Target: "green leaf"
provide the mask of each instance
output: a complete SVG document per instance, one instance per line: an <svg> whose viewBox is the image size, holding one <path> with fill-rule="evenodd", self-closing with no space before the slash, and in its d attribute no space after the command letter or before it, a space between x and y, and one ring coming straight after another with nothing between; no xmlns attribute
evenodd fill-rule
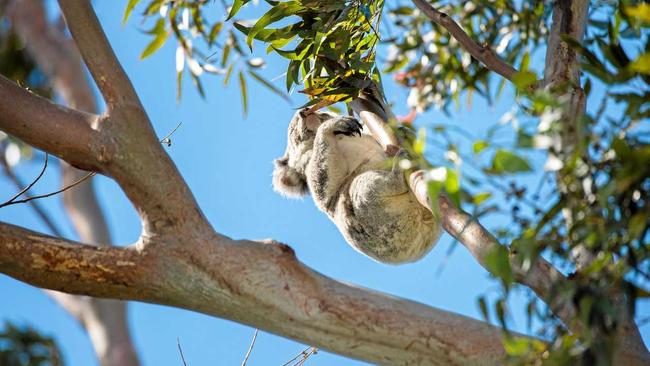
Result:
<svg viewBox="0 0 650 366"><path fill-rule="evenodd" d="M459 184L458 174L453 170L448 168L447 171L447 176L445 182L445 190L449 193L451 194L458 193L460 188L460 182Z"/></svg>
<svg viewBox="0 0 650 366"><path fill-rule="evenodd" d="M445 191L449 194L450 197L459 208L460 206L460 184L459 180L458 175L454 170L447 168L447 172L446 177L444 184Z"/></svg>
<svg viewBox="0 0 650 366"><path fill-rule="evenodd" d="M129 0L125 9L125 10L122 21L122 25L126 24L126 23L132 12L134 8L141 0Z"/></svg>
<svg viewBox="0 0 650 366"><path fill-rule="evenodd" d="M286 94L279 89L257 73L251 70L248 70L249 74L257 81L259 82L273 92L281 97L287 101L289 101L289 99Z"/></svg>
<svg viewBox="0 0 650 366"><path fill-rule="evenodd" d="M282 28L263 29L256 33L254 36L255 39L265 42L273 42L278 48L277 44L285 43L285 44L297 34L303 24L302 21ZM245 35L248 36L253 27L247 27L237 22L233 23L233 25L235 28Z"/></svg>
<svg viewBox="0 0 650 366"><path fill-rule="evenodd" d="M501 298L496 301L495 306L495 311L500 324L504 331L508 332L507 331L506 315L507 305L505 301L505 299Z"/></svg>
<svg viewBox="0 0 650 366"><path fill-rule="evenodd" d="M522 58L520 69L522 71L528 71L530 63L530 56L528 52L525 52Z"/></svg>
<svg viewBox="0 0 650 366"><path fill-rule="evenodd" d="M483 192L473 196L473 203L478 206L479 205L490 198L491 198L492 194L489 192Z"/></svg>
<svg viewBox="0 0 650 366"><path fill-rule="evenodd" d="M232 47L232 44L229 42L227 42L224 47L222 53L222 55L220 63L221 67L225 67L225 66L228 61Z"/></svg>
<svg viewBox="0 0 650 366"><path fill-rule="evenodd" d="M234 0L230 11L226 20L229 20L238 13L242 6L249 2L251 0Z"/></svg>
<svg viewBox="0 0 650 366"><path fill-rule="evenodd" d="M478 154L490 145L486 142L487 141L479 140L474 142L472 147L473 149L474 154Z"/></svg>
<svg viewBox="0 0 650 366"><path fill-rule="evenodd" d="M522 148L533 148L533 136L529 135L529 134L522 130L517 131L517 147Z"/></svg>
<svg viewBox="0 0 650 366"><path fill-rule="evenodd" d="M493 160L492 165L491 172L498 174L508 173L512 173L527 172L532 170L528 162L523 158L509 151L503 149L499 149L496 153Z"/></svg>
<svg viewBox="0 0 650 366"><path fill-rule="evenodd" d="M207 38L209 45L215 44L214 43L223 26L223 22L218 22L213 25Z"/></svg>
<svg viewBox="0 0 650 366"><path fill-rule="evenodd" d="M542 352L546 349L546 345L541 341L537 339L528 338L520 337L505 337L504 340L504 348L507 354L511 356L524 356L536 353Z"/></svg>
<svg viewBox="0 0 650 366"><path fill-rule="evenodd" d="M273 50L283 57L288 59L291 60L303 60L305 56L309 51L312 47L311 44L307 45L306 47L301 44L305 42L304 41L294 50L292 51L287 51L279 49L273 47ZM303 48L301 48L302 45Z"/></svg>
<svg viewBox="0 0 650 366"><path fill-rule="evenodd" d="M484 260L486 269L497 278L501 279L505 286L508 287L514 280L513 274L510 265L508 249L504 246L500 245L496 245L487 253Z"/></svg>
<svg viewBox="0 0 650 366"><path fill-rule="evenodd" d="M431 207L438 207L439 198L439 194L440 194L443 188L443 182L434 180L431 180L427 182L428 193L431 204ZM439 219L439 214L438 210L433 210L433 215Z"/></svg>
<svg viewBox="0 0 650 366"><path fill-rule="evenodd" d="M183 73L182 70L178 72L177 73L177 97L176 95L177 102L180 102L181 98L182 86L182 77Z"/></svg>
<svg viewBox="0 0 650 366"><path fill-rule="evenodd" d="M289 1L287 2L280 3L272 8L260 18L250 30L247 36L246 42L252 52L252 42L256 34L263 30L267 26L289 16L295 15L304 9L300 2L296 1Z"/></svg>
<svg viewBox="0 0 650 366"><path fill-rule="evenodd" d="M423 128L419 128L421 129L418 129L417 137L413 144L413 148L415 153L418 155L422 155L424 152L426 145L426 130Z"/></svg>
<svg viewBox="0 0 650 366"><path fill-rule="evenodd" d="M286 85L287 91L288 93L293 85L294 84L298 84L300 66L300 62L296 60L292 60L289 64L287 69L286 76Z"/></svg>
<svg viewBox="0 0 650 366"><path fill-rule="evenodd" d="M412 15L414 10L413 7L409 6L400 6L394 9L390 10L389 9L389 13L393 15Z"/></svg>
<svg viewBox="0 0 650 366"><path fill-rule="evenodd" d="M489 321L489 313L486 300L485 301L485 297L481 296L478 298L478 302L479 308L482 314L485 321Z"/></svg>
<svg viewBox="0 0 650 366"><path fill-rule="evenodd" d="M194 83L197 90L202 98L205 99L205 92L200 79L198 76L190 72L190 75L193 82Z"/></svg>
<svg viewBox="0 0 650 366"><path fill-rule="evenodd" d="M242 101L242 105L244 118L246 118L248 111L248 103L247 90L246 81L244 75L242 71L240 71L239 74L239 80L241 93Z"/></svg>
<svg viewBox="0 0 650 366"><path fill-rule="evenodd" d="M636 18L647 23L650 23L650 4L644 3L640 3L636 6L629 6L623 8L625 14L632 17Z"/></svg>
<svg viewBox="0 0 650 366"><path fill-rule="evenodd" d="M163 29L162 32L159 32L150 43L149 43L140 56L140 60L142 60L149 56L163 46L169 36L169 32L168 32Z"/></svg>
<svg viewBox="0 0 650 366"><path fill-rule="evenodd" d="M529 86L535 84L537 80L537 76L534 72L528 71L521 71L512 76L512 81L518 89L525 89Z"/></svg>
<svg viewBox="0 0 650 366"><path fill-rule="evenodd" d="M142 31L146 34L154 36L159 34L165 30L165 19L161 18L160 18L151 29Z"/></svg>
<svg viewBox="0 0 650 366"><path fill-rule="evenodd" d="M231 63L228 67L226 71L226 73L224 77L224 85L228 85L229 82L234 68L234 63Z"/></svg>
<svg viewBox="0 0 650 366"><path fill-rule="evenodd" d="M650 225L649 217L647 216L645 212L640 212L635 214L630 218L629 223L629 235L631 239L635 239L645 232L647 226Z"/></svg>
<svg viewBox="0 0 650 366"><path fill-rule="evenodd" d="M636 59L629 64L628 68L632 71L645 74L650 74L650 53L645 53L641 55Z"/></svg>

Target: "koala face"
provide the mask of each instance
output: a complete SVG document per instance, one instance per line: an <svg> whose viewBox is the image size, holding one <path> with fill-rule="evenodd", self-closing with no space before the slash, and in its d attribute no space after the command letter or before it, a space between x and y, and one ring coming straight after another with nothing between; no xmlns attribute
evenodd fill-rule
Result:
<svg viewBox="0 0 650 366"><path fill-rule="evenodd" d="M299 198L309 193L305 171L310 158L317 130L322 123L328 120L336 117L336 115L326 112L309 112L306 108L296 112L291 121L288 129L287 146L284 155L274 161L275 168L273 174L273 186L275 191L289 198Z"/></svg>

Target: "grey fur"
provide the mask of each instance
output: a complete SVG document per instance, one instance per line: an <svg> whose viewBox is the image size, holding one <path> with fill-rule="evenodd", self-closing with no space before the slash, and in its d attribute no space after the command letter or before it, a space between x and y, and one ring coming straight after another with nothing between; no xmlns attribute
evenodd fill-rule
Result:
<svg viewBox="0 0 650 366"><path fill-rule="evenodd" d="M289 124L287 148L283 157L275 160L275 169L273 175L273 186L276 191L288 197L300 197L310 192L317 207L332 219L348 242L360 252L380 262L394 264L415 261L427 254L438 240L441 230L439 223L429 211L418 203L409 189L403 172L395 163L391 164L380 146L370 135L363 133L361 124L355 118L339 116L328 113L317 113L309 115L304 110L296 113Z"/></svg>

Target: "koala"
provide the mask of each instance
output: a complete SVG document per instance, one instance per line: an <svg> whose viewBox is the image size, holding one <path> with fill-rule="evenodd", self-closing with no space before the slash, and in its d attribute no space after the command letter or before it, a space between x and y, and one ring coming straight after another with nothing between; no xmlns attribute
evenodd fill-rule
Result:
<svg viewBox="0 0 650 366"><path fill-rule="evenodd" d="M273 184L274 190L289 198L298 198L310 193L317 207L329 216L350 245L362 253L379 262L394 264L416 261L428 253L437 241L441 232L440 223L430 211L418 203L408 187L404 171L399 168L395 158L389 158L374 138L363 131L363 126L355 118L324 112L313 112L303 109L295 114L289 125L287 146L284 155L274 161Z"/></svg>

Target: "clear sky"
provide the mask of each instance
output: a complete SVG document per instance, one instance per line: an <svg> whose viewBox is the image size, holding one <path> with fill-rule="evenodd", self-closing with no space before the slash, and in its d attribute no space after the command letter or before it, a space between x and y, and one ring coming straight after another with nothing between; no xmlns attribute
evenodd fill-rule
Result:
<svg viewBox="0 0 650 366"><path fill-rule="evenodd" d="M321 273L346 282L377 290L476 318L481 318L476 299L479 294L496 295L499 287L461 245L448 256L451 238L445 234L434 250L419 263L397 266L379 264L356 252L348 245L328 218L317 210L309 197L301 201L287 200L274 193L271 186L272 160L283 153L286 140L286 127L296 107L306 102L302 95L293 95L290 105L254 82L249 83L250 114L246 120L242 118L239 90L235 84L224 89L221 78L207 76L203 79L207 94L207 100L201 100L188 78L185 82L182 103L176 103L174 52L176 46L172 40L157 53L144 61L139 61L138 56L149 40L139 31L137 14L124 28L120 24L125 1L96 1L95 8L117 55L138 91L159 136L164 136L182 121L183 125L172 137L173 143L168 152L181 171L205 213L217 231L234 238L273 238L291 245L300 260ZM137 350L144 365L182 365L176 345L177 337L181 342L188 365L237 365L241 363L254 331L249 327L184 310L131 302L129 319ZM68 365L97 365L90 343L79 324L40 290L0 275L0 323L5 320L31 325L58 340ZM98 191L116 244L125 245L137 240L140 230L140 223L132 207L114 182L102 177L97 180ZM455 123L478 134L494 124L512 105L511 93L507 92L496 105L488 106L476 96L470 110L454 111L451 120L435 110L419 118L420 122ZM248 365L282 365L307 346L268 333L260 333ZM0 220L39 230L47 231L27 205L19 205L0 209ZM321 351L308 361L309 365L359 365L364 364ZM72 239L71 225L64 217L60 200L49 199L43 202ZM43 194L59 185L58 169L52 168L34 190ZM406 91L389 86L387 93L389 98L397 102L397 112L405 112ZM263 72L269 79L282 75L286 66L283 60L273 59ZM26 181L40 170L38 163L27 162L16 170ZM520 309L527 293L515 290L511 303L512 309ZM524 316L515 314L512 324L516 330L526 332ZM0 177L1 197L13 195L13 187ZM650 315L648 301L639 302L639 315ZM486 221L488 226L503 220L508 220L505 215ZM650 326L641 329L646 341L650 338ZM281 89L285 81L282 76L276 83Z"/></svg>

